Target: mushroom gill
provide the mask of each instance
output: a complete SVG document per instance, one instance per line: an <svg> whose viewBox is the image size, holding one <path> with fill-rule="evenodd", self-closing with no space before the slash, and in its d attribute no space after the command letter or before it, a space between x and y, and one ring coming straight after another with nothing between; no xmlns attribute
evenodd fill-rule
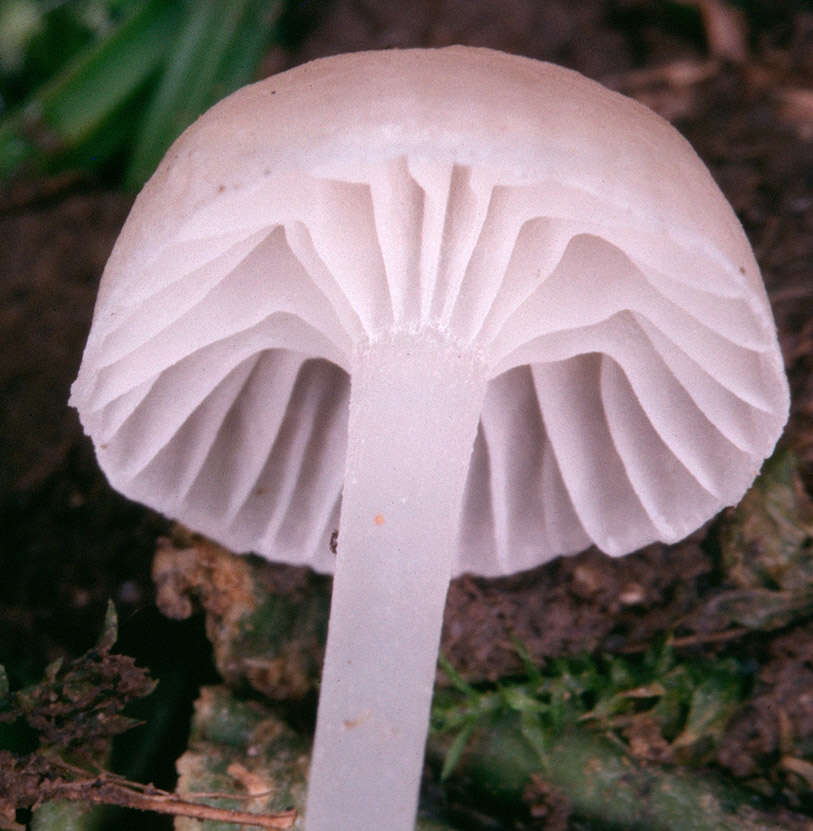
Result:
<svg viewBox="0 0 813 831"><path fill-rule="evenodd" d="M103 357L93 379L81 382L85 421L100 438L99 458L120 491L189 523L230 547L333 570L328 537L338 525L351 358L356 345L395 331L433 330L485 356L492 370L467 482L461 540L453 572L506 573L594 543L611 554L621 554L655 540L676 541L745 491L783 416L772 404L782 393L772 322L749 296L750 282L719 250L687 229L638 214L632 204L617 204L589 181L501 184L491 171L419 157L400 156L349 170L345 180L308 174L280 183L268 176L193 213L136 276L130 306L108 322L94 349ZM757 270L749 251L742 270Z"/></svg>

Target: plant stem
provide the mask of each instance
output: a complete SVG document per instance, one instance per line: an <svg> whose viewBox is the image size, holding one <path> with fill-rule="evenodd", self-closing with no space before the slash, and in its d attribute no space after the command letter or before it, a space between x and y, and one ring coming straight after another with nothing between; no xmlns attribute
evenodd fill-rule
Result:
<svg viewBox="0 0 813 831"><path fill-rule="evenodd" d="M469 351L460 350L432 332L415 334L401 333L373 343L357 354L352 379L346 468L331 611L306 812L307 831L333 831L340 827L357 831L409 831L414 825L445 599L456 550L463 493L487 379L486 367Z"/></svg>
<svg viewBox="0 0 813 831"><path fill-rule="evenodd" d="M60 825L55 825L47 819L40 821L39 825L42 829L56 827L65 829L66 818L71 818L71 811L66 807L71 801L94 805L113 805L144 811L194 818L199 820L270 829L291 829L297 820L294 810L272 815L265 815L212 806L180 799L170 793L140 793L130 787L127 783L107 782L101 777L92 782L62 783L54 787L57 796L56 801L45 802L42 807L49 806L54 818Z"/></svg>
<svg viewBox="0 0 813 831"><path fill-rule="evenodd" d="M484 800L513 814L524 801L532 808L536 789L544 801L551 792L562 794L575 817L628 831L674 831L679 828L694 831L802 831L809 828L808 819L777 808L770 814L760 808L754 793L704 771L698 772L676 766L660 765L631 757L622 747L601 735L575 725L563 731L552 730L532 713L502 713L473 730L454 775L466 782L470 793L480 794ZM448 735L433 734L429 746L429 756L439 768L452 742Z"/></svg>

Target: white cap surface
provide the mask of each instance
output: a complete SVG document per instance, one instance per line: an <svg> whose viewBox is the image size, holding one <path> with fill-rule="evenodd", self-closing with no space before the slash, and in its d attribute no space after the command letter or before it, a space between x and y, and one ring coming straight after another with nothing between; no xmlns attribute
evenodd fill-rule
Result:
<svg viewBox="0 0 813 831"><path fill-rule="evenodd" d="M360 53L319 60L240 90L209 111L179 138L137 200L105 270L88 343L72 398L112 486L236 549L331 571L330 535L337 526L345 455L349 386L354 354L366 344L399 331L429 331L479 356L491 374L468 477L455 572L509 573L594 544L619 555L655 540L676 541L743 495L787 420L788 392L771 313L754 256L737 219L693 150L671 126L646 108L561 67L481 49L454 48Z"/></svg>

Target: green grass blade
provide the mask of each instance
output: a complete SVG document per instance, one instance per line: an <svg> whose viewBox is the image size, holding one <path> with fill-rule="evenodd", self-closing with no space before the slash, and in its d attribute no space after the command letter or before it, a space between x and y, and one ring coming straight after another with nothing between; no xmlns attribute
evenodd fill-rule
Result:
<svg viewBox="0 0 813 831"><path fill-rule="evenodd" d="M65 155L75 151L107 122L111 115L159 68L165 57L167 40L172 38L178 22L180 8L178 3L165 0L147 0L106 39L78 57L51 82L36 92L26 105L0 124L0 178L6 178L27 162Z"/></svg>
<svg viewBox="0 0 813 831"><path fill-rule="evenodd" d="M440 777L441 782L445 782L451 775L458 764L476 724L473 722L463 728L456 736L444 759Z"/></svg>
<svg viewBox="0 0 813 831"><path fill-rule="evenodd" d="M137 138L130 165L125 178L127 187L135 188L141 185L152 173L171 142L202 112L217 100L252 79L263 50L268 44L280 3L269 4L258 0L234 0L226 4L219 0L198 0L188 5L171 50L171 60L151 103Z"/></svg>
<svg viewBox="0 0 813 831"><path fill-rule="evenodd" d="M235 34L232 46L225 54L219 68L213 91L214 95L213 102L221 98L255 78L258 66L267 50L278 20L285 7L285 0L251 0L244 15L244 23Z"/></svg>

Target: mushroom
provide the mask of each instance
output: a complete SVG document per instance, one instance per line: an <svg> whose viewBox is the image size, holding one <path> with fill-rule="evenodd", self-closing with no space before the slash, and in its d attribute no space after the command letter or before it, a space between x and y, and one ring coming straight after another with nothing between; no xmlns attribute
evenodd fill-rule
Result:
<svg viewBox="0 0 813 831"><path fill-rule="evenodd" d="M446 592L450 578L465 571L498 576L592 545L617 556L654 541L675 542L742 496L777 440L788 414L788 390L770 308L754 256L731 208L687 142L666 122L642 106L564 68L484 49L453 46L445 49L368 52L321 59L247 87L221 101L182 135L138 197L104 272L87 347L72 397L110 483L125 494L189 524L231 548L335 573L306 815L308 831L413 827Z"/></svg>

